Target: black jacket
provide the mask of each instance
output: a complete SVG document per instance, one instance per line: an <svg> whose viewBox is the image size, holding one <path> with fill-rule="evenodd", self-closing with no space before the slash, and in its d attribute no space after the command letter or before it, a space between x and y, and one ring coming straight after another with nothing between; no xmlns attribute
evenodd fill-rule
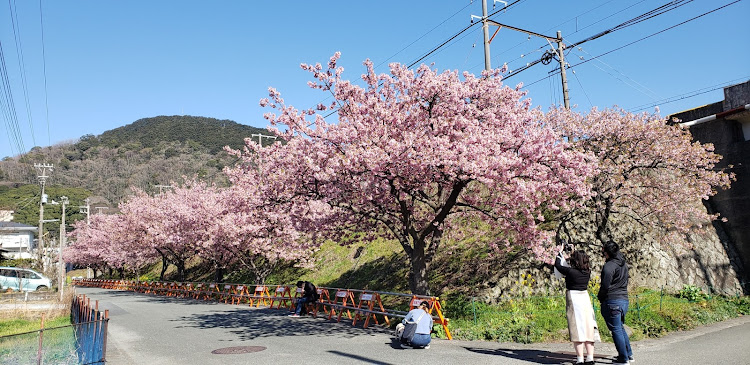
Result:
<svg viewBox="0 0 750 365"><path fill-rule="evenodd" d="M628 293L627 289L628 283L628 267L622 254L619 251L614 258L609 258L605 263L602 269L601 278L601 284L598 296L599 302L605 302L606 300L621 299L628 299Z"/></svg>
<svg viewBox="0 0 750 365"><path fill-rule="evenodd" d="M574 290L583 291L587 290L588 284L590 277L590 271L582 271L576 268L564 266L561 265L560 259L558 256L555 262L555 266L560 273L565 276L566 289L570 290Z"/></svg>
<svg viewBox="0 0 750 365"><path fill-rule="evenodd" d="M309 281L305 281L303 287L303 297L307 298L309 302L313 302L318 300L319 299L319 295L318 295L316 286L310 282Z"/></svg>

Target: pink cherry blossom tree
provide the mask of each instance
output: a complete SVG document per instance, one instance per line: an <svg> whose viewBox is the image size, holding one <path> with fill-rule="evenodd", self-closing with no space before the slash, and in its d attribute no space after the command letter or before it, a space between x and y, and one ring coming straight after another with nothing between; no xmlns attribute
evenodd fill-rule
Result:
<svg viewBox="0 0 750 365"><path fill-rule="evenodd" d="M253 273L257 283L263 283L273 270L283 263L293 263L298 266L306 267L310 265L310 258L315 249L315 239L312 231L300 232L305 227L314 227L309 221L317 219L320 209L310 208L316 204L303 201L290 199L284 196L284 192L278 189L277 180L274 173L264 170L265 166L260 160L247 159L253 163L230 168L226 170L233 184L230 188L224 191L224 206L228 211L217 226L222 228L215 232L214 239L222 239L230 243L229 248L238 263ZM229 152L239 154L238 150Z"/></svg>
<svg viewBox="0 0 750 365"><path fill-rule="evenodd" d="M618 228L632 224L648 227L650 231L657 230L665 238L670 235L684 233L718 217L709 213L698 202L716 194L716 189L729 187L733 176L714 168L721 157L713 152L713 145L694 142L688 130L670 123L656 115L627 113L620 109L592 110L585 115L557 109L548 113L547 122L571 140L579 150L594 154L598 161L598 168L589 181L594 194L579 207L561 218L557 236L564 238L570 237L573 232L593 229L596 240L605 241L616 237ZM591 227L583 227L580 222L591 222ZM618 223L612 224L616 216Z"/></svg>
<svg viewBox="0 0 750 365"><path fill-rule="evenodd" d="M274 132L285 141L262 149L248 143L243 168L248 169L259 158L268 174L266 190L274 192L278 201L297 200L326 206L329 212L309 221L308 230L327 228L329 233L368 232L398 240L410 261L410 287L413 293L429 293L427 277L430 264L442 241L444 233L465 222L478 219L486 222L495 230L504 233L488 244L498 251L511 246L527 248L542 256L552 234L539 228L543 210L568 209L571 196L588 196L585 180L594 167L582 152L575 151L551 128L543 123L543 113L531 107L523 92L502 85L501 70L484 73L479 77L466 73L436 71L424 65L413 71L400 64L390 64L390 74L376 74L370 61L365 62L367 71L362 77L363 87L342 79L337 52L326 67L319 65L302 65L316 80L308 85L332 94L333 100L329 105L318 105L315 109L299 110L287 105L276 90L269 88L269 98L260 102L278 111L266 114ZM338 121L329 124L322 114L335 111ZM231 172L234 179L241 181L243 169ZM463 228L461 234L472 234Z"/></svg>
<svg viewBox="0 0 750 365"><path fill-rule="evenodd" d="M127 217L121 214L108 215L104 214L97 214L92 216L90 225L83 221L76 222L74 231L70 234L73 241L72 245L63 253L67 261L81 265L92 266L99 269L117 269L121 276L126 269L136 273L144 266L150 264L155 260L152 251L142 249L139 235L130 229L126 221Z"/></svg>

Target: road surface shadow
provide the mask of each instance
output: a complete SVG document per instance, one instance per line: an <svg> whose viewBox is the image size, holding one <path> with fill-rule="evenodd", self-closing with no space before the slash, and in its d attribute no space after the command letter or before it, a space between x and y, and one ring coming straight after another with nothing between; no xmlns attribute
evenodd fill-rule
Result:
<svg viewBox="0 0 750 365"><path fill-rule="evenodd" d="M222 301L218 301L214 299L210 300L199 299L195 299L191 297L183 297L167 296L134 292L122 290L108 290L102 293L105 295L116 297L129 297L140 301L147 302L167 304L199 305L217 305L226 304Z"/></svg>
<svg viewBox="0 0 750 365"><path fill-rule="evenodd" d="M340 351L330 350L326 352L328 352L339 356L345 357L356 360L360 362L371 364L382 365L392 365L392 363L389 363L369 358L353 354L342 352Z"/></svg>
<svg viewBox="0 0 750 365"><path fill-rule="evenodd" d="M481 354L508 357L512 359L522 360L537 364L571 364L575 363L575 353L571 351L553 352L542 350L535 350L531 349L527 350L521 349L490 349L474 347L463 347L467 350Z"/></svg>
<svg viewBox="0 0 750 365"><path fill-rule="evenodd" d="M251 340L266 337L310 336L350 338L366 335L373 336L391 333L389 329L378 326L370 326L366 329L362 328L360 324L353 326L351 321L343 318L340 323L321 315L316 318L305 316L296 318L288 316L289 312L283 309L255 308L234 308L229 310L205 314L199 314L184 316L174 320L181 323L176 328L219 328L224 329L244 340Z"/></svg>
<svg viewBox="0 0 750 365"><path fill-rule="evenodd" d="M489 355L499 356L522 360L537 364L553 364L557 365L562 364L575 364L575 353L571 351L552 352L543 350L529 349L494 349L467 347L463 347L469 351ZM607 357L595 356L597 363L612 363L610 362L606 362Z"/></svg>

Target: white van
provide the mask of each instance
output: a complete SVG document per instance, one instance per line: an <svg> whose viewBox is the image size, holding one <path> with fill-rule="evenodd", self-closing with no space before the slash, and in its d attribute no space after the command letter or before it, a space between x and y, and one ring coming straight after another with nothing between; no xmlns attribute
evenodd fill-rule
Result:
<svg viewBox="0 0 750 365"><path fill-rule="evenodd" d="M34 291L47 289L51 287L51 280L36 271L29 269L10 267L0 267L0 286L3 290L12 289L18 291Z"/></svg>

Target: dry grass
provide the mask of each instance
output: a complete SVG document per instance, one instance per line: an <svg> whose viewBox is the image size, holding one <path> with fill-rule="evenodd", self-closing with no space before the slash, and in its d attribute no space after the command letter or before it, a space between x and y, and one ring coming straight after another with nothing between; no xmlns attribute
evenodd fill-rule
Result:
<svg viewBox="0 0 750 365"><path fill-rule="evenodd" d="M39 321L43 315L45 319L50 319L64 317L69 317L71 304L74 290L70 289L64 291L64 297L61 302L59 292L49 291L29 293L27 297L26 293L6 293L0 294L0 321L14 320L18 319L23 320Z"/></svg>

